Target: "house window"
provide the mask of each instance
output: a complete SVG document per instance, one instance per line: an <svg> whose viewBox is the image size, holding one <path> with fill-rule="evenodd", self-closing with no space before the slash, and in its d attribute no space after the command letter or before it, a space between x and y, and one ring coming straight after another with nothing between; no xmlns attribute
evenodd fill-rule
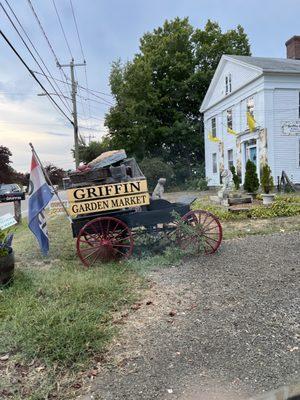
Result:
<svg viewBox="0 0 300 400"><path fill-rule="evenodd" d="M254 118L254 99L255 98L251 97L247 99L247 112L249 112Z"/></svg>
<svg viewBox="0 0 300 400"><path fill-rule="evenodd" d="M229 169L234 165L233 160L233 149L229 149L231 150L228 150L228 167Z"/></svg>
<svg viewBox="0 0 300 400"><path fill-rule="evenodd" d="M217 173L217 155L218 154L214 153L212 155L212 165L213 173Z"/></svg>
<svg viewBox="0 0 300 400"><path fill-rule="evenodd" d="M231 75L230 73L225 76L225 93L226 95L230 93L231 93L232 89L232 84Z"/></svg>
<svg viewBox="0 0 300 400"><path fill-rule="evenodd" d="M216 119L214 116L211 120L211 127L212 137L216 137Z"/></svg>
<svg viewBox="0 0 300 400"><path fill-rule="evenodd" d="M232 129L233 125L232 116L232 109L228 109L227 112L227 128Z"/></svg>

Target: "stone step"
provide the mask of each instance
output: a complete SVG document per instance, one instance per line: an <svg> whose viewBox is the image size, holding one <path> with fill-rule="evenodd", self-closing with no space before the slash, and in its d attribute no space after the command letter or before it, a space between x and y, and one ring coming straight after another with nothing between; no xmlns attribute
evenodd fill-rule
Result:
<svg viewBox="0 0 300 400"><path fill-rule="evenodd" d="M233 212L237 212L235 213L248 211L252 208L250 207L228 207L228 211Z"/></svg>
<svg viewBox="0 0 300 400"><path fill-rule="evenodd" d="M239 197L235 198L231 197L227 199L229 200L228 201L229 205L234 205L243 204L252 203L252 198L250 197Z"/></svg>

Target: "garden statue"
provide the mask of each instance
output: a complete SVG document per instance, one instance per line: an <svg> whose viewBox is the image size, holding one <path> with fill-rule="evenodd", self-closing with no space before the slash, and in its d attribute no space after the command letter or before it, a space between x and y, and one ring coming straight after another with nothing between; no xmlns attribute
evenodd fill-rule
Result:
<svg viewBox="0 0 300 400"><path fill-rule="evenodd" d="M231 171L226 169L222 172L221 176L222 180L222 186L220 190L218 192L218 198L223 201L223 200L227 200L229 196L229 194L232 190L233 186L233 176Z"/></svg>
<svg viewBox="0 0 300 400"><path fill-rule="evenodd" d="M157 199L161 199L163 195L164 191L164 186L166 182L166 178L160 178L151 196L153 200Z"/></svg>

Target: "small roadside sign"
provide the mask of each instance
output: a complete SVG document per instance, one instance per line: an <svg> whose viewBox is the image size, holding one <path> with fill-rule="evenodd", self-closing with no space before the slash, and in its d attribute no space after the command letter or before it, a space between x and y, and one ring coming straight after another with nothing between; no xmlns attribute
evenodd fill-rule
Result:
<svg viewBox="0 0 300 400"><path fill-rule="evenodd" d="M2 216L0 216L0 229L3 230L8 228L12 226L17 224L17 222L13 215L8 213Z"/></svg>
<svg viewBox="0 0 300 400"><path fill-rule="evenodd" d="M50 215L54 215L61 214L65 212L63 206L64 205L66 209L67 208L69 207L69 202L67 201L62 201L63 205L62 205L60 201L51 201L49 204L49 213Z"/></svg>

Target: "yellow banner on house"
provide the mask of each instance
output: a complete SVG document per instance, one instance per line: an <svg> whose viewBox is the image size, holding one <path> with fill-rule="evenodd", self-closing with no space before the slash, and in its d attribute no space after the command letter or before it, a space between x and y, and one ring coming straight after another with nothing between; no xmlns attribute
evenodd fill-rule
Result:
<svg viewBox="0 0 300 400"><path fill-rule="evenodd" d="M104 185L84 187L67 190L69 205L69 211L72 216L77 216L83 214L96 213L113 210L136 207L149 204L150 200L147 186L147 182L144 178L144 180L108 184Z"/></svg>
<svg viewBox="0 0 300 400"><path fill-rule="evenodd" d="M227 126L227 131L228 133L233 135L237 135L237 132L232 129L228 127Z"/></svg>
<svg viewBox="0 0 300 400"><path fill-rule="evenodd" d="M217 143L222 141L218 138L216 137L213 137L211 132L209 132L208 134L208 138L211 142L215 142Z"/></svg>
<svg viewBox="0 0 300 400"><path fill-rule="evenodd" d="M253 116L250 112L247 112L247 123L249 128L251 132L255 131L256 127L256 122Z"/></svg>

